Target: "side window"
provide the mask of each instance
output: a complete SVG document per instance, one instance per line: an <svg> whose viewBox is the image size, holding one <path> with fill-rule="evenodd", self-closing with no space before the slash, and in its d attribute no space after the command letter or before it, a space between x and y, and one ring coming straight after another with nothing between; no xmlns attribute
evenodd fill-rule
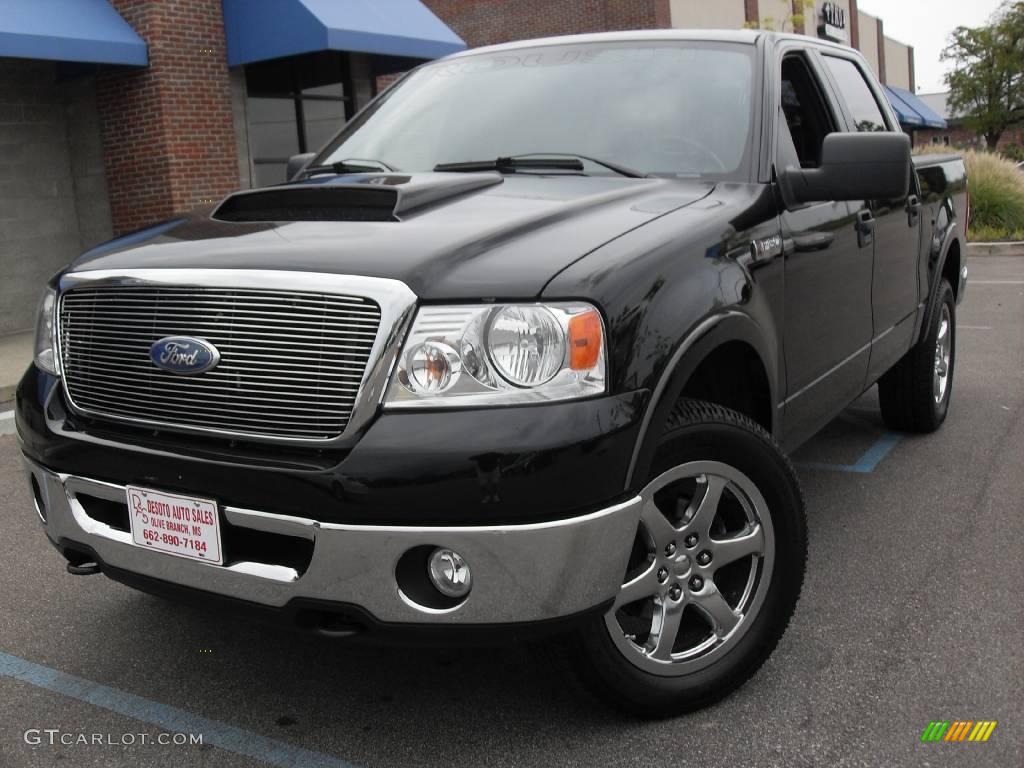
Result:
<svg viewBox="0 0 1024 768"><path fill-rule="evenodd" d="M878 104L859 67L850 60L827 55L823 57L837 83L841 95L854 119L858 131L887 131L888 127Z"/></svg>
<svg viewBox="0 0 1024 768"><path fill-rule="evenodd" d="M816 168L820 163L822 145L826 135L835 130L831 115L824 102L819 85L801 55L791 55L783 59L781 70L781 109L785 120L784 125L780 124L779 159L782 166L799 164L801 168Z"/></svg>

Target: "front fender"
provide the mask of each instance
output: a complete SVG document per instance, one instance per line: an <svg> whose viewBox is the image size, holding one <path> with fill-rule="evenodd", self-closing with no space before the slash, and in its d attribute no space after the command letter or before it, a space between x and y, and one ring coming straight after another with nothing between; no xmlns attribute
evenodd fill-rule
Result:
<svg viewBox="0 0 1024 768"><path fill-rule="evenodd" d="M784 388L781 354L781 330L776 323L784 304L784 266L781 258L752 258L753 246L763 239L779 236L779 221L770 187L736 184L719 186L712 196L659 218L611 242L556 275L542 293L545 298L584 298L602 307L608 324L609 378L612 392L645 390L652 393L643 407L642 426L627 472L626 489L645 479L654 446L661 434L661 426L693 371L714 349L733 340L747 343L760 359L770 386L773 431L779 430L778 395Z"/></svg>
<svg viewBox="0 0 1024 768"><path fill-rule="evenodd" d="M758 355L766 371L771 392L772 414L772 434L777 433L781 427L781 411L776 407L779 381L774 345L766 339L763 329L752 317L737 309L730 310L706 317L698 323L684 336L669 358L654 388L643 416L627 475L626 488L633 489L648 476L657 445L670 412L678 401L686 384L704 360L713 352L727 343L739 341L748 344Z"/></svg>

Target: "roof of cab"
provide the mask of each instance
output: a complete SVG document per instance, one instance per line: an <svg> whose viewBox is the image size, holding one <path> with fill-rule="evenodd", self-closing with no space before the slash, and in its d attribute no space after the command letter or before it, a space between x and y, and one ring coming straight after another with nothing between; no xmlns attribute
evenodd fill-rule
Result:
<svg viewBox="0 0 1024 768"><path fill-rule="evenodd" d="M512 51L521 49L560 45L626 42L680 41L724 42L753 45L762 37L775 43L792 40L819 47L831 47L852 53L854 49L821 39L797 34L751 29L652 29L580 34L521 40L475 48L446 56L442 61L485 53Z"/></svg>
<svg viewBox="0 0 1024 768"><path fill-rule="evenodd" d="M569 44L590 43L669 41L700 41L754 44L759 37L765 34L763 31L746 29L734 30L654 29L580 34L521 40L475 48L453 54L445 58L449 60L477 54L517 50L518 49Z"/></svg>

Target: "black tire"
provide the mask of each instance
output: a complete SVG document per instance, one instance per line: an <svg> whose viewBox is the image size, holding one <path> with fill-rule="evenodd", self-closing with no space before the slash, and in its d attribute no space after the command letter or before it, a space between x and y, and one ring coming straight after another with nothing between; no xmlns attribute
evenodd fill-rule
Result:
<svg viewBox="0 0 1024 768"><path fill-rule="evenodd" d="M742 472L754 483L766 503L774 536L774 564L759 611L753 616L739 641L707 666L694 672L670 677L650 673L632 663L612 639L612 631L603 618L593 620L576 632L571 647L573 664L587 686L613 706L643 717L666 717L704 707L724 697L746 682L771 654L785 630L794 611L803 581L807 552L805 505L799 481L789 460L768 433L750 419L729 409L701 401L681 400L672 413L657 449L650 479L654 479L667 470L694 461L712 461L724 463Z"/></svg>
<svg viewBox="0 0 1024 768"><path fill-rule="evenodd" d="M886 425L893 430L917 433L929 433L939 429L947 416L952 392L956 355L956 306L952 287L944 278L939 285L935 306L922 339L891 369L880 378L878 387L881 412ZM950 351L946 384L943 395L937 400L935 394L936 356L944 306L949 315Z"/></svg>

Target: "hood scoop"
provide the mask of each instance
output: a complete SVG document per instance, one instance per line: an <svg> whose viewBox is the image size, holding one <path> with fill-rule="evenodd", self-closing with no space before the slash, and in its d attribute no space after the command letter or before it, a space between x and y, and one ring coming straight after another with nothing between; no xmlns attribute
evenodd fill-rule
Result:
<svg viewBox="0 0 1024 768"><path fill-rule="evenodd" d="M379 174L360 174L325 178L315 177L301 182L236 193L225 199L212 213L212 218L219 221L238 222L346 221L351 222L398 222L405 214L481 189L503 183L503 177L496 172L467 174L445 173L429 173L413 175Z"/></svg>

